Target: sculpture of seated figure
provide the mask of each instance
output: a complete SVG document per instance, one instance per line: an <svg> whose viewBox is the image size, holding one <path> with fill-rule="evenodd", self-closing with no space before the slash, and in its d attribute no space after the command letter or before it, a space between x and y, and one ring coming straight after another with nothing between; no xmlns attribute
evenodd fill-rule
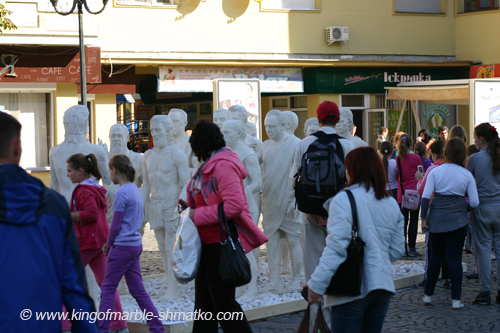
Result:
<svg viewBox="0 0 500 333"><path fill-rule="evenodd" d="M230 107L229 108L229 112L230 111L232 115L232 119L236 120L240 120L245 126L248 121L248 113L244 106L240 105L234 105ZM245 143L256 152L257 152L262 144L262 141L252 136L247 134L245 138Z"/></svg>
<svg viewBox="0 0 500 333"><path fill-rule="evenodd" d="M143 181L142 192L144 200L145 220L149 221L151 228L154 232L162 258L166 275L164 281L168 283L168 288L165 294L160 297L160 301L170 301L178 297L178 284L174 276L170 262L179 219L177 211L177 202L182 188L186 185L190 178L187 159L183 152L175 146L173 137L174 125L170 117L163 115L154 115L150 122L150 129L155 144L155 148L147 151L144 156L143 165Z"/></svg>
<svg viewBox="0 0 500 333"><path fill-rule="evenodd" d="M318 131L320 128L318 120L316 117L312 117L312 118L307 119L304 125L304 133L306 137Z"/></svg>
<svg viewBox="0 0 500 333"><path fill-rule="evenodd" d="M351 133L354 125L353 120L353 116L352 112L349 108L343 107L339 107L340 115L340 119L335 128L338 134L342 137L348 140L352 143L353 149L369 145L361 139L354 136Z"/></svg>
<svg viewBox="0 0 500 333"><path fill-rule="evenodd" d="M222 131L223 126L227 121L232 119L232 114L229 110L224 108L220 108L220 109L215 110L213 114L213 123L215 123L219 128Z"/></svg>
<svg viewBox="0 0 500 333"><path fill-rule="evenodd" d="M279 281L280 262L279 243L279 231L283 231L286 236L291 256L293 274L292 281L288 286L288 290L300 291L300 273L302 268L301 249L299 238L302 224L301 217L298 210L294 209L295 205L294 190L292 184L292 179L287 176L291 169L294 155L299 139L286 133L285 128L285 117L280 110L272 110L267 113L265 120L265 128L270 139L265 141L259 151L258 156L261 163L263 176L262 197L263 231L269 239L267 243L267 257L272 280L263 290L280 290Z"/></svg>
<svg viewBox="0 0 500 333"><path fill-rule="evenodd" d="M259 218L259 211L252 193L259 192L262 184L262 177L259 162L257 156L253 150L246 145L244 141L246 136L246 129L243 123L237 120L229 120L224 124L222 132L227 146L236 153L246 168L248 175L244 180L245 190L249 208L253 221L257 226ZM257 294L257 264L259 249L255 248L251 253L246 254L251 264L252 274L252 279L248 286L244 297L256 298Z"/></svg>

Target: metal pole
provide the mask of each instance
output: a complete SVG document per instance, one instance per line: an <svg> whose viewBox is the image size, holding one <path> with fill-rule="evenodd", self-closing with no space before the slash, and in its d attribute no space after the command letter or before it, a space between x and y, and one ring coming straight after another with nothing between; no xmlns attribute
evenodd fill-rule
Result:
<svg viewBox="0 0 500 333"><path fill-rule="evenodd" d="M79 35L80 57L80 67L81 89L81 104L87 107L87 99L86 78L85 55L85 49L83 29L83 19L82 0L78 0L78 6L79 28Z"/></svg>

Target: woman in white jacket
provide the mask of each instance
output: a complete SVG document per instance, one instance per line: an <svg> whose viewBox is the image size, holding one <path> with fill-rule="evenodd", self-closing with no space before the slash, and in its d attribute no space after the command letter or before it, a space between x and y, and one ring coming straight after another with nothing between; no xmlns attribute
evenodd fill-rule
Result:
<svg viewBox="0 0 500 333"><path fill-rule="evenodd" d="M361 292L359 296L327 296L326 303L332 306L331 315L332 331L336 332L381 331L390 301L395 291L394 287L392 262L400 258L405 251L404 220L397 202L386 190L386 177L382 163L375 150L370 147L361 147L350 152L347 156L345 162L349 184L348 188L352 193L356 201L358 220L358 235L365 243ZM304 287L308 287L308 303L319 303L339 265L345 261L347 254L346 250L350 242L353 219L347 194L343 191L325 203L325 207L330 207L327 227L328 233L325 246L319 264L310 279Z"/></svg>

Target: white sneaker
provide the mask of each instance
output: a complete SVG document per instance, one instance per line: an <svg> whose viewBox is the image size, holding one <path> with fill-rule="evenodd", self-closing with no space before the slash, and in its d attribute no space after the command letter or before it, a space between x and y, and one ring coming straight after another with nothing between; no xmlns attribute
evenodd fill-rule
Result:
<svg viewBox="0 0 500 333"><path fill-rule="evenodd" d="M428 296L424 294L423 301L424 305L430 305L432 303L432 299L431 296Z"/></svg>
<svg viewBox="0 0 500 333"><path fill-rule="evenodd" d="M452 309L455 310L460 309L464 307L464 304L459 300L452 300Z"/></svg>

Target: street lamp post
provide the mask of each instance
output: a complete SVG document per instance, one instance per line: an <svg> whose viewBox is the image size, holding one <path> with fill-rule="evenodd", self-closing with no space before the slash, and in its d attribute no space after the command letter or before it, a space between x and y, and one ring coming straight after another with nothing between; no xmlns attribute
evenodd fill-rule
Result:
<svg viewBox="0 0 500 333"><path fill-rule="evenodd" d="M72 7L68 12L62 12L57 9L57 4L58 0L49 0L58 14L66 16L74 12L76 8L78 9L79 27L79 37L80 59L80 68L81 90L81 104L85 106L87 105L86 73L85 62L85 49L83 29L83 7L85 7L86 11L92 14L96 15L102 12L105 8L107 4L108 0L102 0L104 6L100 10L95 12L90 10L87 3L87 0L74 0Z"/></svg>

